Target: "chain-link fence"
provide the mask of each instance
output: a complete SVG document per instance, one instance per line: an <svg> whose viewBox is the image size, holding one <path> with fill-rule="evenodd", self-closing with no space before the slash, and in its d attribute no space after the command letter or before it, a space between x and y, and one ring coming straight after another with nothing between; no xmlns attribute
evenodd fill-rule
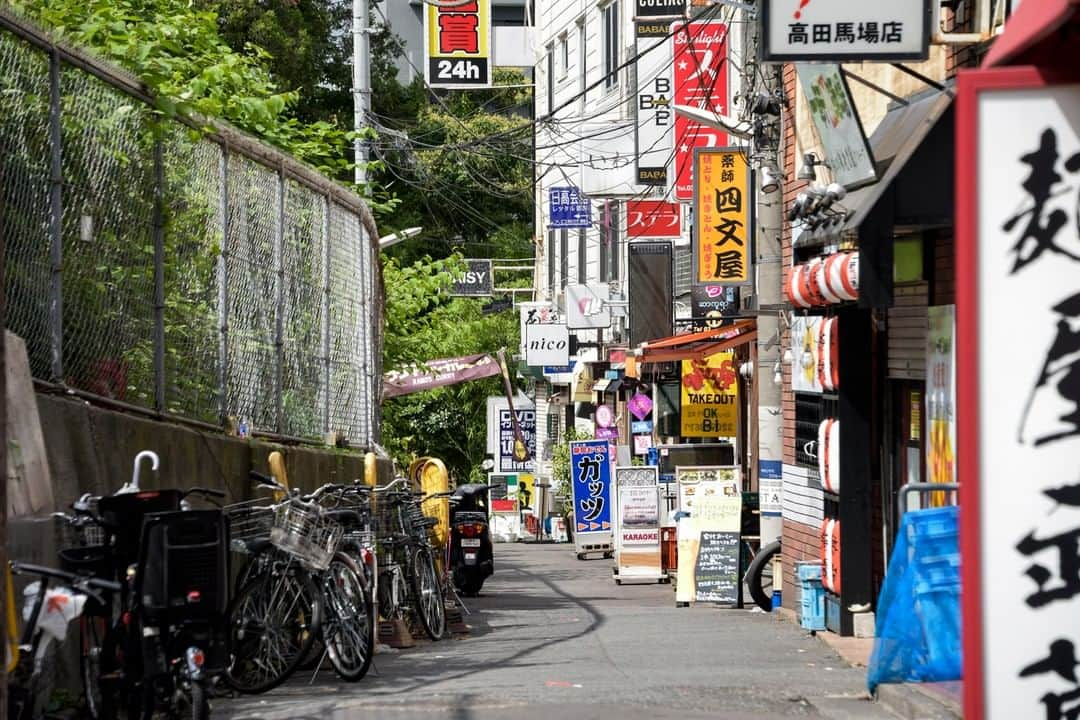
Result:
<svg viewBox="0 0 1080 720"><path fill-rule="evenodd" d="M128 405L215 424L246 421L252 430L313 439L334 431L360 447L377 439L381 307L375 225L361 199L282 153L226 127L207 134L157 115L140 84L104 63L56 43L21 20L0 9L0 190L5 200L6 278L10 329L25 338L34 377Z"/></svg>

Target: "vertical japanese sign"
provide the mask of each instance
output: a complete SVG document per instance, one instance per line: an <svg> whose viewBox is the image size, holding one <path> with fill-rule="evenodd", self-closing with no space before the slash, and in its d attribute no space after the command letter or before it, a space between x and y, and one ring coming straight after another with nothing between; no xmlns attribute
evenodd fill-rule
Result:
<svg viewBox="0 0 1080 720"><path fill-rule="evenodd" d="M752 203L752 175L746 155L737 148L719 149L700 149L695 152L694 203L695 233L694 238L695 246L692 255L694 268L693 283L698 284L752 285L750 246L753 234Z"/></svg>
<svg viewBox="0 0 1080 720"><path fill-rule="evenodd" d="M659 514L658 471L657 467L631 466L633 467L615 467L616 505L615 558L617 579L636 578L657 579L661 577Z"/></svg>
<svg viewBox="0 0 1080 720"><path fill-rule="evenodd" d="M585 533L596 532L611 532L611 448L607 440L570 441L570 455L572 490L574 505L575 536Z"/></svg>
<svg viewBox="0 0 1080 720"><path fill-rule="evenodd" d="M671 131L674 120L674 113L671 106L672 94L672 47L667 38L669 27L668 22L654 21L636 23L637 83L636 94L636 182L641 185L666 187L669 181L668 174L672 144Z"/></svg>
<svg viewBox="0 0 1080 720"><path fill-rule="evenodd" d="M1077 212L1080 192L1080 85L1052 84L1033 67L960 73L957 118L957 305L958 473L963 495L961 526L965 717L975 720L1015 718L1076 718L1080 708L1080 549L1080 237ZM1002 337L1021 351L1003 353Z"/></svg>
<svg viewBox="0 0 1080 720"><path fill-rule="evenodd" d="M582 197L578 188L571 186L549 188L549 228L591 228L591 204L588 199Z"/></svg>
<svg viewBox="0 0 1080 720"><path fill-rule="evenodd" d="M733 362L734 354L731 350L713 354L704 360L682 360L681 402L681 435L688 437L737 437L739 396L737 377Z"/></svg>
<svg viewBox="0 0 1080 720"><path fill-rule="evenodd" d="M443 6L430 3L424 6L425 56L425 81L430 88L472 88L489 87L491 83L491 0L473 0L452 6Z"/></svg>
<svg viewBox="0 0 1080 720"><path fill-rule="evenodd" d="M535 453L536 427L536 414L534 409L521 410L515 409L520 427L527 447L529 459L522 461L516 458L514 452L515 431L512 420L511 411L507 409L499 409L499 462L498 471L503 472L533 472L535 465L534 459Z"/></svg>
<svg viewBox="0 0 1080 720"><path fill-rule="evenodd" d="M682 207L679 203L651 200L631 200L626 203L627 215L627 236L632 239L643 238L680 238L682 227Z"/></svg>
<svg viewBox="0 0 1080 720"><path fill-rule="evenodd" d="M723 22L702 22L676 23L672 24L674 104L710 109L717 113L726 114L728 99L727 27ZM674 198L681 201L694 200L694 149L700 147L719 147L727 144L727 135L704 126L677 113L674 120Z"/></svg>
<svg viewBox="0 0 1080 720"><path fill-rule="evenodd" d="M955 452L956 448L955 305L928 307L929 327L928 338L926 395L928 439L925 446L928 482L951 483L956 481ZM931 497L931 505L938 505L944 498L942 493L934 493Z"/></svg>

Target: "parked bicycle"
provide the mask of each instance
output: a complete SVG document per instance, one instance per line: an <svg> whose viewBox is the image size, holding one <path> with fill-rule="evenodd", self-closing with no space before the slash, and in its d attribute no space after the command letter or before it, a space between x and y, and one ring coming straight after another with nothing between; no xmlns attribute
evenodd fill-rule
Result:
<svg viewBox="0 0 1080 720"><path fill-rule="evenodd" d="M426 496L409 491L406 478L398 478L387 485L373 489L380 509L377 543L379 548L378 567L378 597L380 613L388 619L401 619L409 612L416 618L429 638L437 640L443 637L446 629L445 600L429 534L438 520L424 515L421 505Z"/></svg>

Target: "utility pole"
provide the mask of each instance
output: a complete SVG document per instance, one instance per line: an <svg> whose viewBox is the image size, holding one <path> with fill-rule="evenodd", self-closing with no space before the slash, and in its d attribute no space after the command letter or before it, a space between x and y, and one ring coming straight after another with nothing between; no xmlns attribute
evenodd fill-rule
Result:
<svg viewBox="0 0 1080 720"><path fill-rule="evenodd" d="M358 133L367 127L371 96L370 81L370 49L368 29L368 0L353 0L353 84L354 106L354 130ZM355 181L359 186L367 182L366 165L368 158L366 141L358 137L354 140L355 172Z"/></svg>
<svg viewBox="0 0 1080 720"><path fill-rule="evenodd" d="M779 186L768 194L758 189L758 206L756 234L756 254L758 326L757 355L755 378L758 399L757 418L757 464L759 497L765 498L770 490L779 491L782 480L783 441L782 412L782 384L775 381L776 370L781 367L781 328L778 315L785 309L782 287L782 251L781 238L783 223L782 159L779 115L762 117L761 132L756 134L755 151L763 165L773 168ZM760 534L762 547L783 535L780 508L770 502L762 508ZM762 92L776 99L782 89L779 65L765 65ZM757 62L760 38L755 32L750 62ZM778 112L785 112L782 103L777 102Z"/></svg>

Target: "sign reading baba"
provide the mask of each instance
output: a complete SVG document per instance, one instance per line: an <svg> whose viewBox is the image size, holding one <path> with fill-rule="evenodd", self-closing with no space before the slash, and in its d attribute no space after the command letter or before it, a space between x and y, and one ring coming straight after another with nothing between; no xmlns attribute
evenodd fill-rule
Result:
<svg viewBox="0 0 1080 720"><path fill-rule="evenodd" d="M738 425L738 385L732 351L725 351L708 357L704 361L682 360L681 405L681 435L689 437L736 437Z"/></svg>
<svg viewBox="0 0 1080 720"><path fill-rule="evenodd" d="M425 6L424 20L425 30L425 79L428 86L434 88L472 88L491 86L491 0L467 0L452 6L437 5L431 2Z"/></svg>

